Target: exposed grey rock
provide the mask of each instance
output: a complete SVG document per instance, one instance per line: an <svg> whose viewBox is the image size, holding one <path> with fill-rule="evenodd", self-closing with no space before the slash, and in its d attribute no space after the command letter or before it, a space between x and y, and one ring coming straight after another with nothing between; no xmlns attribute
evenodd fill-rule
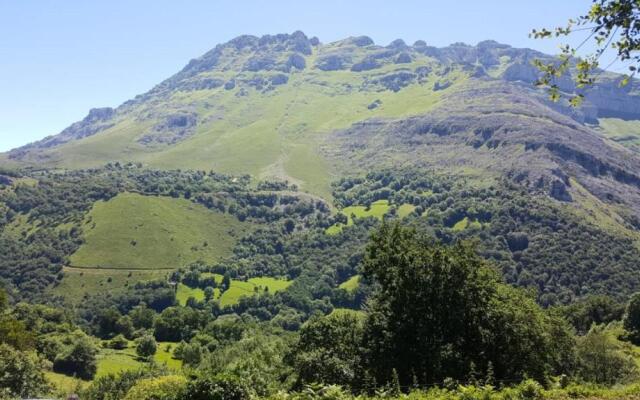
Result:
<svg viewBox="0 0 640 400"><path fill-rule="evenodd" d="M403 52L398 55L399 56L395 59L395 63L398 64L407 63L411 63L412 61L412 57L407 52Z"/></svg>
<svg viewBox="0 0 640 400"><path fill-rule="evenodd" d="M389 90L396 92L407 86L413 82L416 78L415 74L409 72L401 71L402 72L393 73L382 77L372 82L380 84Z"/></svg>
<svg viewBox="0 0 640 400"><path fill-rule="evenodd" d="M287 65L289 68L295 68L299 70L301 70L305 69L306 65L306 61L304 57L299 54L293 54L290 55L287 61Z"/></svg>
<svg viewBox="0 0 640 400"><path fill-rule="evenodd" d="M326 71L332 71L341 70L346 68L346 64L350 62L350 56L343 54L330 54L325 56L318 59L316 63L316 67L321 70Z"/></svg>
<svg viewBox="0 0 640 400"><path fill-rule="evenodd" d="M397 39L393 41L386 47L390 48L395 49L404 49L408 47L404 41L405 40L399 39Z"/></svg>
<svg viewBox="0 0 640 400"><path fill-rule="evenodd" d="M430 67L426 66L420 66L415 69L415 73L419 76L417 77L423 78L427 76L431 73L432 69Z"/></svg>
<svg viewBox="0 0 640 400"><path fill-rule="evenodd" d="M452 82L447 80L447 81L442 82L440 81L435 82L433 88L434 91L438 91L447 89L448 88L452 85Z"/></svg>
<svg viewBox="0 0 640 400"><path fill-rule="evenodd" d="M358 63L352 65L351 70L352 71L357 72L366 71L378 68L381 66L374 59L370 58L367 58L362 61Z"/></svg>
<svg viewBox="0 0 640 400"><path fill-rule="evenodd" d="M194 113L177 113L166 116L164 120L153 127L149 133L142 136L138 141L139 143L147 146L156 144L170 145L184 140L191 136L195 133L195 129L197 122L197 115Z"/></svg>
<svg viewBox="0 0 640 400"><path fill-rule="evenodd" d="M278 74L271 77L270 76L270 81L272 85L282 85L287 83L289 79L287 75L283 74Z"/></svg>
<svg viewBox="0 0 640 400"><path fill-rule="evenodd" d="M220 79L208 78L204 78L206 79L202 79L194 81L189 81L182 83L179 87L180 90L188 91L203 90L209 90L214 89L220 87L224 84L224 81Z"/></svg>
<svg viewBox="0 0 640 400"><path fill-rule="evenodd" d="M244 66L242 70L255 72L260 71L268 71L274 69L276 65L276 61L271 57L264 56L260 57L254 57L248 60Z"/></svg>
<svg viewBox="0 0 640 400"><path fill-rule="evenodd" d="M382 104L382 101L378 99L377 99L373 102L371 103L366 107L370 110L372 110L378 107Z"/></svg>
<svg viewBox="0 0 640 400"><path fill-rule="evenodd" d="M357 36L359 37L354 37L349 39L348 41L352 44L359 47L364 47L369 46L374 44L374 42L370 37L366 36Z"/></svg>

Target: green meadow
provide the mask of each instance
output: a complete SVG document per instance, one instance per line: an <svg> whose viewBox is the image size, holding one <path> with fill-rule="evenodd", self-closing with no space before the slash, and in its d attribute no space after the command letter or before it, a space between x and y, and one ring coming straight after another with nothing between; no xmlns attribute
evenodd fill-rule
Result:
<svg viewBox="0 0 640 400"><path fill-rule="evenodd" d="M184 266L196 261L213 262L229 254L236 240L247 228L247 224L241 223L233 216L215 212L184 199L145 196L131 193L124 193L106 202L97 202L86 217L83 226L84 243L77 252L71 256L71 265L77 267L127 269L146 269L150 270L173 269Z"/></svg>

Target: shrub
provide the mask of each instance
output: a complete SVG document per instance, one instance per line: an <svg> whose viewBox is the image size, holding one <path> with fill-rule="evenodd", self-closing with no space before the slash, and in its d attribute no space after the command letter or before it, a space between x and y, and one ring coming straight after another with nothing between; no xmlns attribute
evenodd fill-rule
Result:
<svg viewBox="0 0 640 400"><path fill-rule="evenodd" d="M250 397L248 390L239 380L230 376L220 375L212 377L201 377L191 381L187 385L184 400L248 400Z"/></svg>
<svg viewBox="0 0 640 400"><path fill-rule="evenodd" d="M186 377L174 375L144 379L137 382L127 393L123 400L183 400L187 383Z"/></svg>

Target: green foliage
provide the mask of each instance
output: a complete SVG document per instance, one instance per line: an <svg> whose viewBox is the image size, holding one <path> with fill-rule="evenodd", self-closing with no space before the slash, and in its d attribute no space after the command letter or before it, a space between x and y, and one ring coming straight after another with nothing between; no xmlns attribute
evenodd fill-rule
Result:
<svg viewBox="0 0 640 400"><path fill-rule="evenodd" d="M640 63L640 57L637 53L640 48L640 4L634 0L595 0L587 13L569 21L566 27L557 27L553 32L547 29L533 30L530 36L537 38L544 38L568 36L578 31L586 30L590 32L589 36L575 48L569 45L561 45L562 52L558 60L547 63L535 59L535 65L542 71L543 75L538 81L538 85L551 87L551 99L556 100L560 99L559 88L554 79L563 76L572 65L577 72L575 78L576 87L580 89L594 84L599 75L598 70L601 56L610 48L615 49L618 61L628 62L629 75L622 79L620 86L628 84L631 77L635 75ZM580 49L591 38L595 43L595 52L587 55L580 59L575 59ZM579 106L584 94L579 93L571 99L572 106ZM613 62L604 68L607 69Z"/></svg>
<svg viewBox="0 0 640 400"><path fill-rule="evenodd" d="M335 313L328 316L310 320L301 328L299 341L289 355L289 361L298 375L298 385L314 383L334 384L349 387L355 386L361 372L360 357L360 349L363 331L363 321L361 317L353 313Z"/></svg>
<svg viewBox="0 0 640 400"><path fill-rule="evenodd" d="M128 347L128 341L122 334L118 334L120 335L117 335L107 343L108 347L116 350L120 350L124 349Z"/></svg>
<svg viewBox="0 0 640 400"><path fill-rule="evenodd" d="M246 387L239 379L225 375L218 375L214 376L205 376L199 377L188 382L183 400L248 400L250 397L249 392Z"/></svg>
<svg viewBox="0 0 640 400"><path fill-rule="evenodd" d="M589 332L584 336L578 339L577 353L578 359L578 375L587 382L592 382L607 385L612 385L617 383L626 382L637 377L637 367L634 359L623 351L623 345L612 334L604 324L597 326L593 326Z"/></svg>
<svg viewBox="0 0 640 400"><path fill-rule="evenodd" d="M47 393L49 389L44 375L42 366L40 361L35 353L17 350L6 344L0 344L0 398L23 398L40 396Z"/></svg>
<svg viewBox="0 0 640 400"><path fill-rule="evenodd" d="M157 344L153 336L146 335L136 340L136 354L143 358L149 358L155 354L157 350Z"/></svg>
<svg viewBox="0 0 640 400"><path fill-rule="evenodd" d="M165 197L153 197L130 193L123 193L108 201L96 203L84 219L83 245L69 258L73 266L144 269L166 269L186 265L199 260L213 262L229 254L235 240L234 235L241 235L246 226L232 216L213 212L202 206L194 205L190 200ZM207 241L213 237L219 238L214 241Z"/></svg>
<svg viewBox="0 0 640 400"><path fill-rule="evenodd" d="M498 379L521 379L526 375L542 381L550 373L555 373L566 364L564 353L571 350L570 335L560 322L552 320L529 298L520 292L500 283L496 273L466 246L443 247L417 235L414 230L384 224L380 231L373 235L364 264L364 275L378 283L380 287L374 294L369 307L364 336L365 364L378 382L389 382L394 367L403 385L411 384L414 376L422 383L441 381L448 376L463 381L475 365L486 373L490 362L492 373Z"/></svg>
<svg viewBox="0 0 640 400"><path fill-rule="evenodd" d="M142 379L136 382L127 393L123 400L179 400L183 399L186 391L187 381L185 377L177 375L159 376L158 377Z"/></svg>
<svg viewBox="0 0 640 400"><path fill-rule="evenodd" d="M585 334L590 330L593 325L607 324L611 322L621 320L624 313L624 306L608 296L594 295L559 308L559 310L565 319L570 322L579 334Z"/></svg>
<svg viewBox="0 0 640 400"><path fill-rule="evenodd" d="M118 400L123 399L129 390L134 386L137 381L146 378L161 376L163 372L156 369L136 369L138 370L125 371L118 374L109 374L96 378L80 395L88 400Z"/></svg>
<svg viewBox="0 0 640 400"><path fill-rule="evenodd" d="M67 344L61 353L57 355L53 363L53 367L54 371L70 375L89 380L93 378L97 370L97 363L96 358L97 350L91 339L81 332L75 332L72 338L71 343Z"/></svg>
<svg viewBox="0 0 640 400"><path fill-rule="evenodd" d="M637 294L632 295L627 305L624 317L624 328L629 332L629 336L635 344L640 344L640 293L635 293Z"/></svg>

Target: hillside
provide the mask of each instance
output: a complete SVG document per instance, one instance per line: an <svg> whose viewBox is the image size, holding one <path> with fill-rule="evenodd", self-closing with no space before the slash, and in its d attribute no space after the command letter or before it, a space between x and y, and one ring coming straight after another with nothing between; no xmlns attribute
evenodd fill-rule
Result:
<svg viewBox="0 0 640 400"><path fill-rule="evenodd" d="M370 228L383 219L395 219L417 226L448 244L465 238L479 241L479 251L498 266L509 283L537 287L543 304L565 303L590 291L623 296L638 289L637 258L640 253L640 84L635 80L621 88L619 75L603 72L579 109L548 101L547 93L533 87L538 74L530 61L551 56L490 41L435 48L420 40L409 46L400 39L381 47L364 35L326 44L299 32L263 37L242 36L215 47L154 88L115 108L98 108L57 135L0 155L0 165L21 170L21 178L5 177L5 206L10 209L2 237L12 245L46 230L69 232L69 237L56 247L46 274L28 268L18 277L5 272L19 288L35 279L38 287L64 287L66 278L52 278L62 267L121 268L126 271L186 268L196 262L218 272L230 271L240 279L271 277L295 280L288 290L318 300L325 297L355 306L363 297L342 298L332 291L357 275L362 249ZM110 194L86 198L79 209L64 209L53 219L35 217L50 214L47 194L64 205L75 186L92 188L97 180ZM569 75L557 81L564 93L575 90ZM24 200L39 199L28 207L16 207L12 195ZM6 255L14 272L23 266L13 255ZM77 279L77 270L68 268L64 274ZM114 272L118 282L129 282Z"/></svg>

